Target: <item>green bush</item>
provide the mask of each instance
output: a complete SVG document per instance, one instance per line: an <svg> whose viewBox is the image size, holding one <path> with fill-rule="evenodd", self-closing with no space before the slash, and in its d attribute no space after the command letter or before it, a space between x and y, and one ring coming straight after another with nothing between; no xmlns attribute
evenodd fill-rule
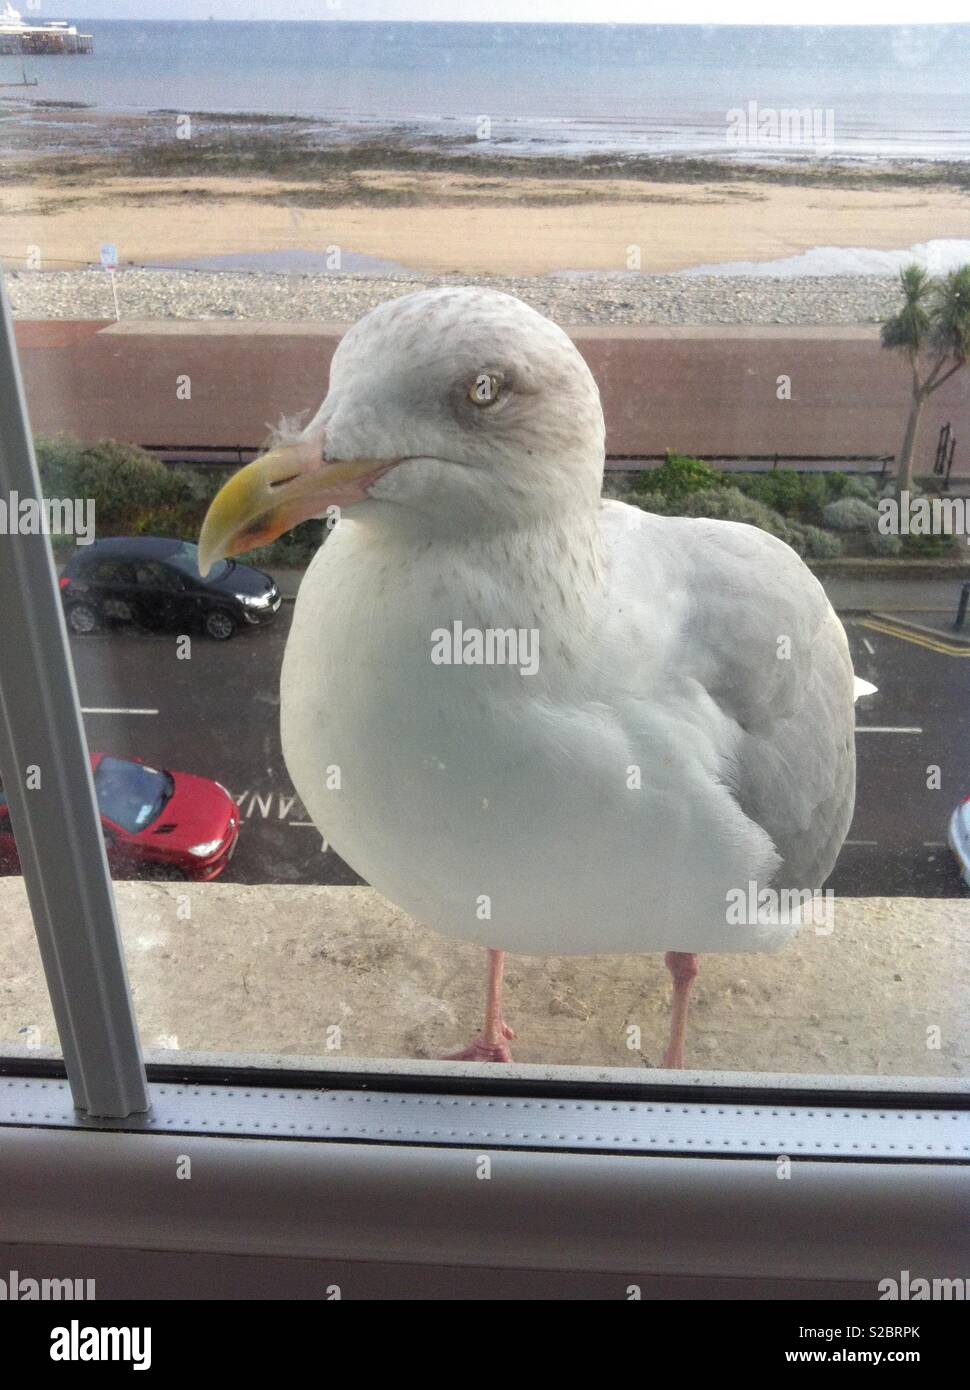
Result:
<svg viewBox="0 0 970 1390"><path fill-rule="evenodd" d="M783 515L795 517L800 513L802 497L802 479L800 475L789 470L774 470L764 474L739 475L733 480L742 492Z"/></svg>
<svg viewBox="0 0 970 1390"><path fill-rule="evenodd" d="M664 463L654 470L642 472L636 476L633 485L634 491L659 494L671 500L683 498L697 492L720 486L724 476L703 461L667 452Z"/></svg>
<svg viewBox="0 0 970 1390"><path fill-rule="evenodd" d="M234 469L169 467L138 447L109 440L88 444L63 436L34 441L44 496L64 498L78 497L94 499L96 532L99 537L115 535L154 535L197 541L207 506ZM303 523L271 544L240 557L244 562L256 565L302 568L309 563L322 541L323 525L318 519Z"/></svg>
<svg viewBox="0 0 970 1390"><path fill-rule="evenodd" d="M867 537L867 547L875 555L888 558L900 556L903 551L903 545L902 538L896 535L882 533L875 529L871 529Z"/></svg>
<svg viewBox="0 0 970 1390"><path fill-rule="evenodd" d="M840 538L817 526L808 524L794 526L796 534L790 542L799 554L805 558L820 559L829 559L839 557L844 549Z"/></svg>
<svg viewBox="0 0 970 1390"><path fill-rule="evenodd" d="M815 526L790 521L760 501L731 486L720 486L695 492L678 502L655 493L633 493L626 500L644 510L661 514L732 521L755 526L785 541L801 556L809 558L832 558L843 553L840 539Z"/></svg>
<svg viewBox="0 0 970 1390"><path fill-rule="evenodd" d="M231 466L218 466L208 465L196 467L188 465L175 465L170 469L176 477L182 480L187 491L187 495L199 503L204 511L222 486L237 469Z"/></svg>
<svg viewBox="0 0 970 1390"><path fill-rule="evenodd" d="M778 469L762 474L734 474L729 481L743 492L793 520L820 523L825 506L833 501L848 497L872 501L878 490L878 480L867 476L857 476L841 473L796 473L790 470Z"/></svg>
<svg viewBox="0 0 970 1390"><path fill-rule="evenodd" d="M625 494L618 499L643 510L661 515L678 515L682 514L681 504L670 499L659 493L642 491L633 491Z"/></svg>
<svg viewBox="0 0 970 1390"><path fill-rule="evenodd" d="M706 518L743 523L757 527L790 543L794 528L780 515L755 498L748 497L733 487L720 487L693 493L676 508L676 514L689 517Z"/></svg>
<svg viewBox="0 0 970 1390"><path fill-rule="evenodd" d="M89 445L61 436L52 440L37 439L36 448L42 489L45 496L89 498L94 501L97 530L102 534L128 534L148 528L145 518L160 508L165 515L185 516L183 509L192 507L193 499L185 480L137 446L106 440Z"/></svg>
<svg viewBox="0 0 970 1390"><path fill-rule="evenodd" d="M800 517L804 520L821 522L824 507L831 498L829 478L840 475L806 474L801 479Z"/></svg>
<svg viewBox="0 0 970 1390"><path fill-rule="evenodd" d="M604 474L602 489L603 499L627 501L635 486L635 482L631 480L631 476L625 472L617 471L609 471Z"/></svg>
<svg viewBox="0 0 970 1390"><path fill-rule="evenodd" d="M826 526L837 531L866 531L872 528L878 520L878 512L870 503L857 497L846 496L830 503L823 509L823 518Z"/></svg>
<svg viewBox="0 0 970 1390"><path fill-rule="evenodd" d="M744 495L736 488L729 487L696 493L687 498L679 510L681 516L706 517L744 523L754 525L786 539L789 528L785 519L759 500Z"/></svg>
<svg viewBox="0 0 970 1390"><path fill-rule="evenodd" d="M326 535L325 523L319 519L313 519L302 523L267 546L261 547L238 557L246 563L259 568L277 566L283 568L302 569L310 563Z"/></svg>
<svg viewBox="0 0 970 1390"><path fill-rule="evenodd" d="M871 476L829 475L833 478L838 477L844 477L845 483L843 490L843 495L869 501L875 499L879 491L879 482L877 478Z"/></svg>
<svg viewBox="0 0 970 1390"><path fill-rule="evenodd" d="M604 490L608 495L622 496L624 488L665 498L675 502L694 493L711 491L716 488L732 488L793 522L822 524L824 508L833 501L849 498L872 502L878 493L879 484L876 478L838 473L800 473L786 469L774 469L765 473L722 473L702 461L668 453L664 464L655 470L637 475L632 483L608 480Z"/></svg>
<svg viewBox="0 0 970 1390"><path fill-rule="evenodd" d="M932 559L946 556L953 546L957 538L953 536L931 536L909 535L903 538L903 553L913 559Z"/></svg>

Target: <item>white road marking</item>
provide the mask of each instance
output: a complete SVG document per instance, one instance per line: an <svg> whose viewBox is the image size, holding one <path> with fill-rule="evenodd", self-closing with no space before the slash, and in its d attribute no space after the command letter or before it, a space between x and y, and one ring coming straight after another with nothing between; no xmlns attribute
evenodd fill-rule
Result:
<svg viewBox="0 0 970 1390"><path fill-rule="evenodd" d="M924 733L922 727L914 726L901 726L897 727L887 726L857 726L856 733L902 734L917 735Z"/></svg>
<svg viewBox="0 0 970 1390"><path fill-rule="evenodd" d="M873 847L878 845L878 842L874 840L850 840L848 839L843 842L845 846L862 846Z"/></svg>
<svg viewBox="0 0 970 1390"><path fill-rule="evenodd" d="M940 848L945 848L947 843L943 842L923 842L923 847Z"/></svg>
<svg viewBox="0 0 970 1390"><path fill-rule="evenodd" d="M154 716L159 714L159 709L139 708L108 708L82 707L81 714L98 715L135 715Z"/></svg>
<svg viewBox="0 0 970 1390"><path fill-rule="evenodd" d="M862 641L864 647L870 655L875 655L875 649L872 643L867 638L863 638Z"/></svg>

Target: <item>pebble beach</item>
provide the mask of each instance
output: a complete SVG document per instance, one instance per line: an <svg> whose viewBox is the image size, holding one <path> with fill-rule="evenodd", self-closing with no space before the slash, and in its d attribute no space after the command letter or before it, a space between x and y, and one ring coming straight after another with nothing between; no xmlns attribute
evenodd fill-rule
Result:
<svg viewBox="0 0 970 1390"><path fill-rule="evenodd" d="M231 320L350 323L386 299L436 285L479 283L518 296L554 320L566 326L723 325L861 325L878 323L897 308L899 290L896 276L849 275L790 278L664 274L503 277L410 275L406 277L317 273L301 274L133 269L115 271L119 315L126 320ZM7 287L14 316L21 319L114 319L115 311L109 275L98 269L69 271L7 271Z"/></svg>

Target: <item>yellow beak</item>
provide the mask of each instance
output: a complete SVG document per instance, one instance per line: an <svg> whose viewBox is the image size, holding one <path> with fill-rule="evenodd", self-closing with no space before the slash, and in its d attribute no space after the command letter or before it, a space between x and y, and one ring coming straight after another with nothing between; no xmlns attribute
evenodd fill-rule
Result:
<svg viewBox="0 0 970 1390"><path fill-rule="evenodd" d="M363 500L370 485L399 460L357 460L328 463L321 458L322 446L319 439L303 440L276 448L242 468L227 481L210 504L200 533L198 565L204 577L216 560L266 545L305 519L325 515L331 507L339 508Z"/></svg>

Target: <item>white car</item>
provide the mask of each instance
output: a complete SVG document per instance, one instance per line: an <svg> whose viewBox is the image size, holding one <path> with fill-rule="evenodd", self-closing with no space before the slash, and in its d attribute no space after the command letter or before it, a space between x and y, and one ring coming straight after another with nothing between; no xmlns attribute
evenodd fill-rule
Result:
<svg viewBox="0 0 970 1390"><path fill-rule="evenodd" d="M956 858L965 884L970 889L970 796L967 796L954 810L950 820L948 831L948 843Z"/></svg>

